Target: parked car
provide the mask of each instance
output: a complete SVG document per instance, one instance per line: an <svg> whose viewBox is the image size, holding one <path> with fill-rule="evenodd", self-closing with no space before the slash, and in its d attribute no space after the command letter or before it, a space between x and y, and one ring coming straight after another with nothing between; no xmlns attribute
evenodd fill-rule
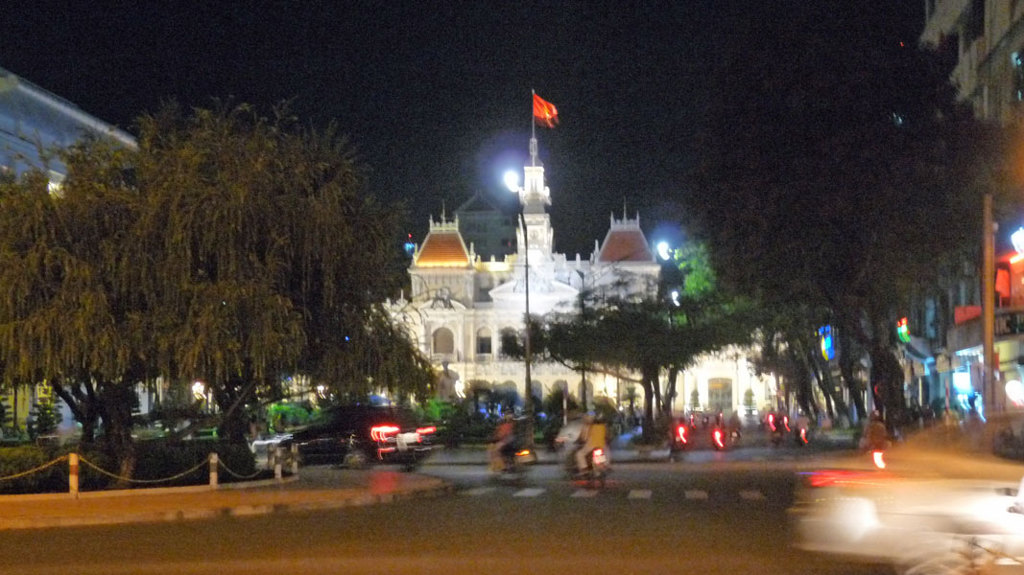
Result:
<svg viewBox="0 0 1024 575"><path fill-rule="evenodd" d="M296 445L302 463L337 463L353 468L358 468L374 462L400 464L409 469L415 468L435 447L432 441L436 430L434 426L420 424L412 412L402 408L367 405L331 407L321 412L307 425L296 430L281 440L281 445L286 448Z"/></svg>

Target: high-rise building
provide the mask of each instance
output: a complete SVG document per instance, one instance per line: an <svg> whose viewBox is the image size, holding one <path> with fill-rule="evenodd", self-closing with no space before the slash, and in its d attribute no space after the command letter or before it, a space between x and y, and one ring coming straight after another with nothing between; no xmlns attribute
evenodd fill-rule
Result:
<svg viewBox="0 0 1024 575"><path fill-rule="evenodd" d="M921 38L922 43L949 54L956 63L950 80L958 87L961 99L971 102L977 117L1006 124L1021 120L1024 101L1024 0L925 0L925 25Z"/></svg>
<svg viewBox="0 0 1024 575"><path fill-rule="evenodd" d="M910 385L920 387L925 397L935 402L943 400L949 409L993 408L998 412L1011 402L1024 407L1024 387L1021 383L1024 370L1024 314L1019 311L1024 302L1018 288L1024 278L1024 264L1011 253L997 254L995 285L995 323L993 347L993 388L986 395L982 305L983 298L981 262L966 262L955 277L948 278L949 290L942 304L931 299L912 312L911 333L919 325L917 353L910 354L907 364L911 377ZM1002 125L1017 124L1024 116L1024 0L925 0L925 25L920 39L922 44L948 56L954 65L950 78L961 100L970 103L977 119ZM933 350L920 354L925 339ZM940 330L931 329L934 324L949 328Z"/></svg>

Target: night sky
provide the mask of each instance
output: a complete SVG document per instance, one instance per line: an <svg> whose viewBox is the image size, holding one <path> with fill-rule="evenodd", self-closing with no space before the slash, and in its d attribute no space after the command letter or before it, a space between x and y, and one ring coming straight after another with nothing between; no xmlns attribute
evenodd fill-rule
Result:
<svg viewBox="0 0 1024 575"><path fill-rule="evenodd" d="M70 101L100 119L133 131L133 119L171 100L188 107L209 107L216 98L254 104L264 113L286 99L302 122L317 126L334 122L348 135L371 172L371 191L385 201L405 200L410 210L409 230L421 241L429 216L451 211L476 191L488 194L496 204L514 205L514 197L501 186L502 173L525 163L531 124L531 89L558 107L560 123L554 130L538 128L538 140L553 201L551 212L557 252L588 255L607 229L610 214L640 213L643 226L652 237L682 220L672 198L682 192L682 177L692 158L693 129L709 96L704 89L718 46L745 42L737 24L756 21L772 2L713 0L575 2L293 1L155 1L91 2L7 0L0 8L0 66ZM908 0L893 13L904 20L910 42L921 27L921 0ZM877 0L889 10L901 0Z"/></svg>

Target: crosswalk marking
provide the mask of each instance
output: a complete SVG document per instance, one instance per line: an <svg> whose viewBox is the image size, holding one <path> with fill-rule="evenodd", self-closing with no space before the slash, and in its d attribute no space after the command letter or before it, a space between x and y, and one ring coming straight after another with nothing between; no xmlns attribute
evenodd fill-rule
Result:
<svg viewBox="0 0 1024 575"><path fill-rule="evenodd" d="M486 494L495 490L495 487L490 487L484 486L482 487L477 487L466 490L462 492L464 495L471 496L477 496Z"/></svg>
<svg viewBox="0 0 1024 575"><path fill-rule="evenodd" d="M558 490L554 491L541 487L525 487L509 490L500 486L478 486L465 488L458 493L462 495L472 497L502 494L520 498L535 498L544 495L559 495ZM579 499L585 499L594 498L600 495L604 499L619 497L625 494L627 500L653 500L654 489L630 489L626 490L608 489L596 489L579 487L570 492L561 492L561 496L567 495L572 498ZM765 502L769 500L765 493L758 489L743 489L736 491L720 492L716 491L716 498L721 499L731 497L748 502ZM706 501L710 499L709 490L694 489L684 489L685 499L691 501Z"/></svg>
<svg viewBox="0 0 1024 575"><path fill-rule="evenodd" d="M513 495L515 497L535 497L545 492L545 489L541 488L526 488L515 492Z"/></svg>

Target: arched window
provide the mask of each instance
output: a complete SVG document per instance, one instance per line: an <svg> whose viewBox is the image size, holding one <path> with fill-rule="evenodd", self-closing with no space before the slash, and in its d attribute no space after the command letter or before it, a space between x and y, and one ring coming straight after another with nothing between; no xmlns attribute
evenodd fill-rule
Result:
<svg viewBox="0 0 1024 575"><path fill-rule="evenodd" d="M487 328L482 328L477 331L476 342L476 354L489 354L493 353L492 348L492 338L491 331Z"/></svg>
<svg viewBox="0 0 1024 575"><path fill-rule="evenodd" d="M432 354L454 354L454 336L451 330L447 328L440 328L435 330L432 337Z"/></svg>

